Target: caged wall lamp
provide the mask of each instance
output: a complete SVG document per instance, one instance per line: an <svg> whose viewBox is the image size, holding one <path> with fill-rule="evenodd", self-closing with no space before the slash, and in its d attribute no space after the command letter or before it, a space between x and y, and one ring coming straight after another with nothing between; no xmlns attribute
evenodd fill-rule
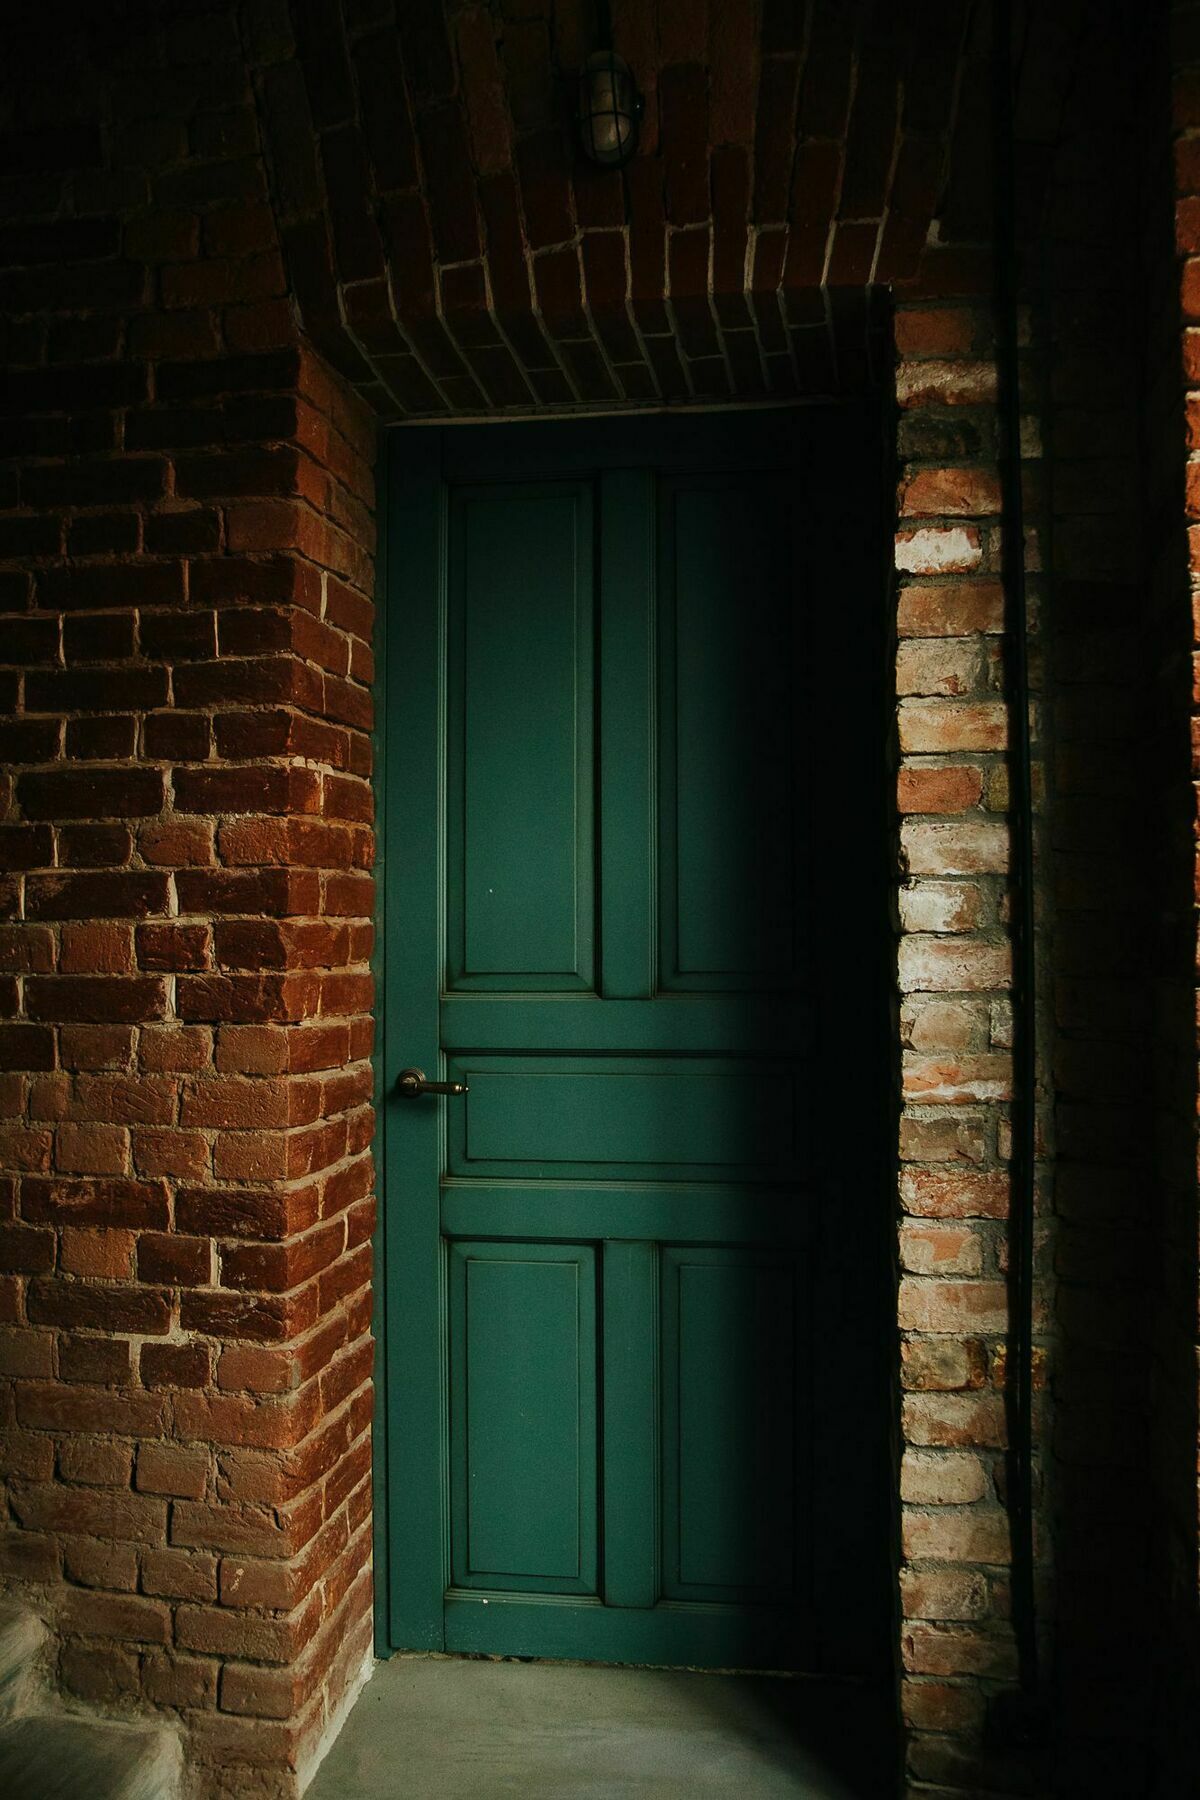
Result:
<svg viewBox="0 0 1200 1800"><path fill-rule="evenodd" d="M642 103L629 67L612 49L607 5L599 8L602 46L590 55L580 75L578 120L582 148L589 159L602 166L615 167L625 164L636 152Z"/></svg>

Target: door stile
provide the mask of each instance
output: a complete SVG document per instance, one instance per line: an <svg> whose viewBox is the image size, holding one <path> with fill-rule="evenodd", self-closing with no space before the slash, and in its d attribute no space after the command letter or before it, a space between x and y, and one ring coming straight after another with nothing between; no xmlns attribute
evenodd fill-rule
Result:
<svg viewBox="0 0 1200 1800"><path fill-rule="evenodd" d="M389 1405L387 1296L389 1257L384 1196L386 1189L386 1111L385 1066L380 1039L387 987L387 798L388 794L387 697L389 562L393 523L396 440L384 433L379 446L380 478L377 530L374 651L378 665L372 733L373 772L376 803L376 823L374 935L371 964L377 1004L376 1036L372 1046L377 1214L373 1242L373 1294L372 1327L374 1332L372 1448L372 1527L374 1654L384 1660L392 1654L390 1563Z"/></svg>
<svg viewBox="0 0 1200 1800"><path fill-rule="evenodd" d="M599 478L600 545L599 606L600 781L599 804L601 888L600 899L601 991L606 999L649 999L655 984L654 797L654 474L649 468L604 471Z"/></svg>
<svg viewBox="0 0 1200 1800"><path fill-rule="evenodd" d="M443 797L445 582L445 504L440 472L440 435L427 434L400 465L394 536L404 553L395 557L397 611L406 629L389 633L387 693L393 716L404 724L407 756L390 783L386 826L393 853L387 881L385 927L388 944L382 1054L388 1072L413 1064L435 1074L439 1070L438 980L429 977L444 966L442 889L444 884ZM385 1094L387 1179L385 1187L389 1252L388 1308L393 1324L388 1340L390 1573L391 1642L429 1651L443 1648L443 1596L446 1584L447 1446L444 1414L446 1278L438 1215L445 1103L416 1104ZM432 860L421 848L437 845Z"/></svg>

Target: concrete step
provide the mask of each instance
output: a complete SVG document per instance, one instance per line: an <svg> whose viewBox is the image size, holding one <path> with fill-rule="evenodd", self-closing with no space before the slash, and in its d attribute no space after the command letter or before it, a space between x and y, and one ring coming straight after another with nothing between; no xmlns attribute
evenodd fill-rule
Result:
<svg viewBox="0 0 1200 1800"><path fill-rule="evenodd" d="M174 1800L181 1790L182 1763L178 1736L165 1729L60 1714L15 1718L0 1729L0 1794L7 1800Z"/></svg>
<svg viewBox="0 0 1200 1800"><path fill-rule="evenodd" d="M0 1725L31 1709L34 1703L42 1655L49 1642L49 1634L45 1626L33 1613L15 1604L0 1602Z"/></svg>

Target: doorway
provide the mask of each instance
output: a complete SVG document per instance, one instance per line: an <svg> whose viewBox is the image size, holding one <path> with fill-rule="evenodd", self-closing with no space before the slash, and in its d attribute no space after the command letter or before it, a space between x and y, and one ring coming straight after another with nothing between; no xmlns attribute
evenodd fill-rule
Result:
<svg viewBox="0 0 1200 1800"><path fill-rule="evenodd" d="M883 688L886 590L879 421L858 405L398 430L388 468L383 961L386 1638L390 1648L625 1663L874 1676L888 1670L891 1578L887 1144L888 859Z"/></svg>

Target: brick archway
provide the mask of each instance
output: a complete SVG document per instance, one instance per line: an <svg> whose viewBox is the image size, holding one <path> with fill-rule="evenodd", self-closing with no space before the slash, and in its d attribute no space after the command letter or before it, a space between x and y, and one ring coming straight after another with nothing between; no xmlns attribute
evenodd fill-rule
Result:
<svg viewBox="0 0 1200 1800"><path fill-rule="evenodd" d="M571 3L548 20L520 9L495 19L483 8L406 7L399 25L333 5L297 10L295 46L287 32L255 45L255 80L281 243L308 337L384 418L857 391L886 369L872 365L863 291L916 280L925 292L961 291L987 274L961 243L929 244L929 228L948 168L967 9L950 4L937 21L843 9L770 8L758 35L751 7L614 8L614 26L647 102L639 154L625 172L595 170L580 157L573 129L574 81L593 28L588 4ZM962 170L960 210L970 214L968 170ZM959 163L972 129L959 119Z"/></svg>

